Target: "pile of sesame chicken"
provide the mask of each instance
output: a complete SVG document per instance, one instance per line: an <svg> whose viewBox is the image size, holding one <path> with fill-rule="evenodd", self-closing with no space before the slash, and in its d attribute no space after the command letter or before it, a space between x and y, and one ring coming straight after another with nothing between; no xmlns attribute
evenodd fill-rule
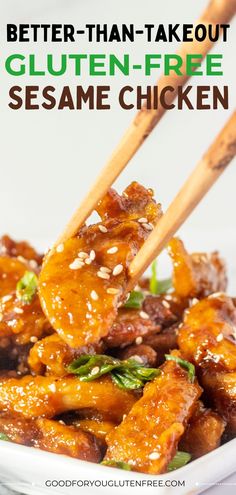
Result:
<svg viewBox="0 0 236 495"><path fill-rule="evenodd" d="M95 225L83 225L74 237L59 245L43 258L27 242L15 242L5 235L0 239L0 438L60 454L107 465L152 474L159 474L181 466L190 459L194 460L234 437L236 433L236 301L226 294L227 279L225 265L218 253L188 253L180 239L173 238L167 247L173 263L172 286L160 291L158 281L142 278L134 292L127 293L130 264L162 214L160 205L155 202L152 191L134 182L120 195L113 190L109 191L96 208L101 220Z"/></svg>

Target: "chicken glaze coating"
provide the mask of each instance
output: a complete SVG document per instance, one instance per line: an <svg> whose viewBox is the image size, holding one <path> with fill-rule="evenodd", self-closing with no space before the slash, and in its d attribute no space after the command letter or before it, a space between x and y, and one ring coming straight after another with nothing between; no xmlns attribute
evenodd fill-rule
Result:
<svg viewBox="0 0 236 495"><path fill-rule="evenodd" d="M24 241L16 241L7 235L3 235L0 239L0 256L7 256L13 258L18 258L18 260L27 263L28 267L33 270L38 269L41 265L43 256L36 251L28 242Z"/></svg>
<svg viewBox="0 0 236 495"><path fill-rule="evenodd" d="M186 311L183 321L183 326L179 329L178 342L179 347L185 358L202 368L206 368L211 364L211 369L215 369L225 371L232 371L236 370L236 347L234 339L230 338L234 335L236 322L236 309L231 298L224 294L216 294L202 300Z"/></svg>
<svg viewBox="0 0 236 495"><path fill-rule="evenodd" d="M109 348L118 347L124 347L133 343L137 339L143 338L146 336L158 333L160 331L161 327L155 324L151 319L147 313L142 310L120 308L117 317L111 327L107 335L103 340L105 345Z"/></svg>
<svg viewBox="0 0 236 495"><path fill-rule="evenodd" d="M224 261L220 258L218 253L216 252L210 254L202 253L194 253L190 255L186 250L182 241L178 238L174 238L169 242L168 249L173 262L173 286L176 294L182 298L201 298L218 291L225 291L227 286L226 268Z"/></svg>
<svg viewBox="0 0 236 495"><path fill-rule="evenodd" d="M102 441L102 445L106 445L105 439L108 433L109 433L117 426L114 422L106 420L90 419L77 419L73 421L72 425L76 426L76 427L81 429L84 431L90 432L92 434L97 438Z"/></svg>
<svg viewBox="0 0 236 495"><path fill-rule="evenodd" d="M121 350L117 352L117 356L119 359L126 360L132 358L136 360L138 362L147 367L156 367L157 363L157 354L155 350L151 347L147 345L143 344L139 344L137 345L133 344L133 345L128 346Z"/></svg>
<svg viewBox="0 0 236 495"><path fill-rule="evenodd" d="M178 324L171 325L173 326L165 328L159 333L145 337L143 340L144 345L152 348L156 353L156 366L160 366L165 360L165 354L169 354L170 351L177 348Z"/></svg>
<svg viewBox="0 0 236 495"><path fill-rule="evenodd" d="M145 386L142 398L136 402L129 413L118 427L110 432L106 438L108 446L105 460L126 462L130 465L132 470L150 474L159 474L165 472L169 462L175 455L178 443L196 406L196 403L202 392L198 382L190 383L187 372L174 361L167 361L161 368L161 373L151 382ZM173 352L178 356L178 351Z"/></svg>
<svg viewBox="0 0 236 495"><path fill-rule="evenodd" d="M75 427L62 424L60 422L51 420L45 418L27 419L15 416L0 415L0 428L1 432L8 436L10 440L16 443L33 447L59 454L67 455L79 459L98 463L101 459L102 455L99 445L94 436L89 433Z"/></svg>
<svg viewBox="0 0 236 495"><path fill-rule="evenodd" d="M136 400L135 394L129 391L122 390L115 385L109 377L89 382L84 382L75 376L59 377L50 376L46 377L42 376L27 376L20 378L8 378L0 377L0 411L7 411L12 414L17 413L22 415L27 418L35 418L41 416L52 418L67 411L72 411L87 408L92 408L108 414L112 420L120 421L125 413L127 414Z"/></svg>
<svg viewBox="0 0 236 495"><path fill-rule="evenodd" d="M116 319L108 333L107 337L95 344L91 344L78 348L74 348L70 346L55 333L37 342L30 351L28 360L31 370L37 374L53 374L57 376L62 376L66 374L66 367L75 359L84 354L103 354L107 348L127 347L134 342L142 340L144 336L150 335L159 331L160 327L156 326L145 314L145 318L142 317L143 313L140 310L120 308Z"/></svg>
<svg viewBox="0 0 236 495"><path fill-rule="evenodd" d="M235 340L236 308L233 303L232 299L224 294L216 294L202 300L191 308L187 313L184 319L183 327L179 329L178 343L181 350L186 359L191 361L197 365L199 379L204 389L207 402L224 418L227 423L227 431L232 434L236 434L236 344Z"/></svg>
<svg viewBox="0 0 236 495"><path fill-rule="evenodd" d="M226 372L217 372L213 370L207 370L201 371L201 382L204 388L207 400L216 410L227 423L226 432L230 438L236 435L236 372L224 373Z"/></svg>
<svg viewBox="0 0 236 495"><path fill-rule="evenodd" d="M92 345L91 344L83 347L74 349L61 339L57 333L46 337L36 343L30 350L28 361L30 368L33 373L41 375L46 374L46 375L65 376L67 373L66 369L69 364L83 354L102 354L104 351L104 346L102 342Z"/></svg>
<svg viewBox="0 0 236 495"><path fill-rule="evenodd" d="M4 256L0 256L0 297L7 296L13 292L16 288L17 282L22 278L25 273L27 269L27 265L23 262L15 258L6 257Z"/></svg>
<svg viewBox="0 0 236 495"><path fill-rule="evenodd" d="M110 328L117 315L117 307L124 301L128 278L128 267L157 221L161 214L161 208L153 199L151 191L144 188L137 183L132 183L120 197L115 191L111 190L96 208L103 221L90 227L83 226L75 237L58 246L50 255L45 258L39 280L39 293L43 309L51 324L61 338L70 346L75 348L98 342L107 335Z"/></svg>
<svg viewBox="0 0 236 495"><path fill-rule="evenodd" d="M51 329L51 325L46 318L41 308L41 304L36 293L30 303L26 303L17 297L16 291L15 291L0 298L0 340L8 337L12 337L11 341L18 345L23 345L36 342L36 341L49 333Z"/></svg>

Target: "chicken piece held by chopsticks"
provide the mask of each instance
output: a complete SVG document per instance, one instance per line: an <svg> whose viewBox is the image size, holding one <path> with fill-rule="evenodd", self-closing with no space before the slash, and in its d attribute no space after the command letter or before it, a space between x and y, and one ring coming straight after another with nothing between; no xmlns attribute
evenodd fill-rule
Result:
<svg viewBox="0 0 236 495"><path fill-rule="evenodd" d="M39 293L43 309L51 324L61 338L70 346L76 348L92 343L96 343L106 336L117 315L118 307L125 300L128 277L128 267L161 215L161 208L153 199L153 192L134 182L120 196L111 189L97 207L97 211L103 221L90 227L82 226L77 235L60 245L45 258L39 281Z"/></svg>

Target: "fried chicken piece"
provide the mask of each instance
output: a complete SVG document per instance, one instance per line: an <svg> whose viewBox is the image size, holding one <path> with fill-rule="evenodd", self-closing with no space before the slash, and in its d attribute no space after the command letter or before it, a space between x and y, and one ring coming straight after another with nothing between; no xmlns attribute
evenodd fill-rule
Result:
<svg viewBox="0 0 236 495"><path fill-rule="evenodd" d="M133 309L128 309L122 308L118 310L118 315L116 319L104 340L105 345L109 348L118 347L124 347L128 345L133 343L137 338L143 337L160 331L160 327L153 323L150 318L146 314L139 310Z"/></svg>
<svg viewBox="0 0 236 495"><path fill-rule="evenodd" d="M16 258L20 257L25 263L26 259L29 263L29 267L32 269L38 268L42 262L43 256L37 253L35 249L27 242L23 241L15 241L8 236L9 235L5 235L0 238L0 256L7 256L12 258Z"/></svg>
<svg viewBox="0 0 236 495"><path fill-rule="evenodd" d="M201 298L209 295L215 292L221 291L225 291L227 286L227 281L225 264L217 252L209 254L201 253L194 253L190 255L186 250L182 241L177 238L173 238L169 243L169 252L173 262L173 285L176 292L181 298Z"/></svg>
<svg viewBox="0 0 236 495"><path fill-rule="evenodd" d="M104 350L104 346L102 342L95 345L90 345L75 349L69 346L56 333L37 342L30 351L28 362L31 369L35 374L43 374L59 376L63 376L67 374L66 367L75 359L76 359L83 354L101 354Z"/></svg>
<svg viewBox="0 0 236 495"><path fill-rule="evenodd" d="M31 342L35 342L36 340L41 338L49 333L51 329L51 326L42 311L38 296L35 294L31 302L28 304L18 298L15 291L0 298L0 339L8 337L12 337L11 342L21 346Z"/></svg>
<svg viewBox="0 0 236 495"><path fill-rule="evenodd" d="M115 427L116 425L117 424L111 421L99 421L95 419L76 419L72 424L77 428L79 428L92 434L97 438L101 440L102 440L103 444L106 444L105 439L107 434L111 432Z"/></svg>
<svg viewBox="0 0 236 495"><path fill-rule="evenodd" d="M84 382L75 376L70 376L57 378L52 376L48 377L36 376L27 376L17 379L0 377L0 410L12 413L18 413L28 418L43 416L51 418L64 412L76 410L84 408L94 408L100 410L109 414L112 420L121 420L124 414L128 412L136 400L135 394L131 392L120 389L108 377L90 382Z"/></svg>
<svg viewBox="0 0 236 495"><path fill-rule="evenodd" d="M129 463L133 470L149 474L159 474L165 472L170 461L176 453L177 445L196 406L196 402L201 394L201 389L196 381L192 384L189 380L187 372L174 361L168 361L161 367L161 374L151 382L145 386L143 396L132 408L129 413L118 427L110 432L106 438L108 445L108 449L104 460L111 461L119 461ZM175 351L175 355L178 355L178 351Z"/></svg>
<svg viewBox="0 0 236 495"><path fill-rule="evenodd" d="M11 416L4 415L0 417L0 431L8 436L10 440L16 443L42 449L51 452L65 455L79 459L98 463L101 459L101 451L95 437L89 433L75 427L62 424L56 421L40 418L34 420Z"/></svg>
<svg viewBox="0 0 236 495"><path fill-rule="evenodd" d="M1 338L0 341L0 375L5 376L13 376L17 377L31 373L28 363L28 357L30 348L33 344L18 345L15 343L13 338L9 338L5 339Z"/></svg>
<svg viewBox="0 0 236 495"><path fill-rule="evenodd" d="M181 302L181 310L177 299L175 296L164 294L166 295L149 295L145 297L143 304L143 309L154 323L162 328L168 327L173 324L179 319L182 314L185 307L183 307Z"/></svg>
<svg viewBox="0 0 236 495"><path fill-rule="evenodd" d="M144 338L143 341L144 345L150 346L156 353L156 366L160 366L164 362L165 358L165 354L168 354L172 350L177 348L177 339L178 325L175 324L168 328L166 328L161 332L155 335L150 335Z"/></svg>
<svg viewBox="0 0 236 495"><path fill-rule="evenodd" d="M179 329L178 344L181 351L187 359L202 368L211 365L211 369L215 369L225 371L232 371L236 370L236 346L234 341L229 338L234 335L236 322L236 309L231 298L223 294L217 294L214 296L210 296L200 301L187 311L184 317L183 327Z"/></svg>
<svg viewBox="0 0 236 495"><path fill-rule="evenodd" d="M206 371L204 370L201 375L201 382L206 392L207 399L209 402L225 420L227 424L227 434L236 436L236 372L226 373L222 372Z"/></svg>
<svg viewBox="0 0 236 495"><path fill-rule="evenodd" d="M178 341L180 349L184 356L198 366L198 372L200 381L204 388L209 402L227 422L227 428L229 431L236 432L236 397L235 393L236 387L236 349L235 340L231 337L235 335L236 315L236 309L231 298L223 294L222 295L210 296L192 307L186 315L184 319L184 325L179 331Z"/></svg>
<svg viewBox="0 0 236 495"><path fill-rule="evenodd" d="M179 450L187 452L191 454L191 458L195 459L204 455L220 446L221 438L225 428L225 422L218 414L210 409L206 409L203 404L199 401L196 410L190 420L187 428L183 436L180 441Z"/></svg>
<svg viewBox="0 0 236 495"><path fill-rule="evenodd" d="M153 226L149 223L155 224L161 215L161 208L153 200L152 193L136 183L132 183L121 196L111 190L99 204L97 210L104 222L88 227L84 226L79 231L77 236L68 240L47 256L44 262L39 281L39 292L42 306L45 313L54 328L62 339L69 345L75 348L98 342L108 334L109 330L117 315L117 306L124 300L128 279L128 267L150 232ZM140 219L148 220L140 223Z"/></svg>
<svg viewBox="0 0 236 495"><path fill-rule="evenodd" d="M91 344L77 349L68 346L56 333L37 342L31 350L29 357L29 364L32 371L37 374L54 374L57 376L62 376L66 374L65 368L69 363L83 354L101 354L108 348L129 346L135 340L159 331L159 327L155 326L149 319L145 319L140 316L140 311L129 309L124 309L120 308L118 314L117 319L111 328L106 338L96 344ZM152 351L152 361L154 352L156 351Z"/></svg>
<svg viewBox="0 0 236 495"><path fill-rule="evenodd" d="M117 357L120 359L125 360L132 358L136 359L137 361L141 363L145 366L155 367L156 366L157 358L157 354L155 350L151 347L147 345L143 344L138 344L140 345L131 345L122 350L117 353Z"/></svg>
<svg viewBox="0 0 236 495"><path fill-rule="evenodd" d="M21 261L17 259L12 258L3 256L0 256L0 297L7 296L16 289L17 282L22 278L24 274L27 269L27 265Z"/></svg>

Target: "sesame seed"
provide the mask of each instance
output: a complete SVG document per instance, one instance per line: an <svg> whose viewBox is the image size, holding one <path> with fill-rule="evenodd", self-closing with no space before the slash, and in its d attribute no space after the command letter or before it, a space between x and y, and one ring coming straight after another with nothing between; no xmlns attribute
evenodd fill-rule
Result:
<svg viewBox="0 0 236 495"><path fill-rule="evenodd" d="M98 224L98 229L99 227L100 232L105 233L109 232L108 231L106 227L101 224L99 226Z"/></svg>
<svg viewBox="0 0 236 495"><path fill-rule="evenodd" d="M70 312L66 313L68 314L70 324L73 324L74 323L73 314Z"/></svg>
<svg viewBox="0 0 236 495"><path fill-rule="evenodd" d="M125 297L124 300L123 304L124 304L128 301L130 296L130 292L128 292Z"/></svg>
<svg viewBox="0 0 236 495"><path fill-rule="evenodd" d="M91 249L90 254L89 256L92 261L95 260L96 254L94 250L92 250Z"/></svg>
<svg viewBox="0 0 236 495"><path fill-rule="evenodd" d="M149 223L143 223L142 226L148 231L152 231L153 230L153 226Z"/></svg>
<svg viewBox="0 0 236 495"><path fill-rule="evenodd" d="M22 314L24 312L22 308L15 307L14 310L14 312L18 314Z"/></svg>
<svg viewBox="0 0 236 495"><path fill-rule="evenodd" d="M118 251L118 247L114 246L114 247L109 248L107 251L108 254L114 254Z"/></svg>
<svg viewBox="0 0 236 495"><path fill-rule="evenodd" d="M64 248L64 244L62 243L57 246L56 251L59 253L63 252Z"/></svg>
<svg viewBox="0 0 236 495"><path fill-rule="evenodd" d="M165 299L168 301L172 301L172 296L167 294L166 296L165 294Z"/></svg>
<svg viewBox="0 0 236 495"><path fill-rule="evenodd" d="M149 319L149 315L144 311L140 311L139 314L142 319Z"/></svg>
<svg viewBox="0 0 236 495"><path fill-rule="evenodd" d="M25 263L26 261L26 260L23 256L19 255L18 257L17 255L17 258L20 262Z"/></svg>
<svg viewBox="0 0 236 495"><path fill-rule="evenodd" d="M76 258L69 266L70 269L75 270L82 268L83 265L84 267L84 262L82 261L78 258Z"/></svg>
<svg viewBox="0 0 236 495"><path fill-rule="evenodd" d="M141 223L148 223L148 219L144 217L142 217L138 219L138 222Z"/></svg>
<svg viewBox="0 0 236 495"><path fill-rule="evenodd" d="M78 257L82 259L84 259L88 258L89 254L88 256L88 253L82 251L78 253Z"/></svg>
<svg viewBox="0 0 236 495"><path fill-rule="evenodd" d="M149 459L152 460L156 460L160 458L160 453L156 452L153 452L149 454Z"/></svg>
<svg viewBox="0 0 236 495"><path fill-rule="evenodd" d="M92 262L91 257L90 259L89 257L85 259L85 263L88 265L90 265Z"/></svg>
<svg viewBox="0 0 236 495"><path fill-rule="evenodd" d="M114 295L119 293L120 292L119 289L113 288L112 287L107 289L107 293L110 294Z"/></svg>
<svg viewBox="0 0 236 495"><path fill-rule="evenodd" d="M115 266L112 273L113 273L114 276L116 276L120 274L123 270L123 265L121 264L119 264Z"/></svg>
<svg viewBox="0 0 236 495"><path fill-rule="evenodd" d="M98 271L97 274L98 277L104 279L108 280L110 279L110 275L109 274L104 272Z"/></svg>
<svg viewBox="0 0 236 495"><path fill-rule="evenodd" d="M95 301L98 300L99 297L96 291L94 290L92 290L90 296L91 294L91 298Z"/></svg>
<svg viewBox="0 0 236 495"><path fill-rule="evenodd" d="M223 339L223 334L221 333L216 337L216 341L219 342L221 342Z"/></svg>
<svg viewBox="0 0 236 495"><path fill-rule="evenodd" d="M143 364L143 359L138 355L132 355L131 358L132 359L136 361L137 363L142 364Z"/></svg>
<svg viewBox="0 0 236 495"><path fill-rule="evenodd" d="M32 269L34 269L38 268L38 262L37 264L36 260L32 259L33 260L29 260L29 264Z"/></svg>
<svg viewBox="0 0 236 495"><path fill-rule="evenodd" d="M30 338L30 342L35 343L38 341L38 337L34 336L31 336Z"/></svg>
<svg viewBox="0 0 236 495"><path fill-rule="evenodd" d="M0 314L0 322L1 322L3 318L3 314L1 312Z"/></svg>
<svg viewBox="0 0 236 495"><path fill-rule="evenodd" d="M193 298L191 302L191 306L192 306L196 305L199 301L199 299L195 298Z"/></svg>
<svg viewBox="0 0 236 495"><path fill-rule="evenodd" d="M98 374L100 370L99 366L95 366L91 371L91 373L90 373L92 376L97 374L97 372Z"/></svg>
<svg viewBox="0 0 236 495"><path fill-rule="evenodd" d="M48 386L48 387L51 392L55 393L56 391L56 385L53 383Z"/></svg>
<svg viewBox="0 0 236 495"><path fill-rule="evenodd" d="M169 309L170 307L170 306L169 302L164 299L163 301L162 299L162 304L165 308Z"/></svg>
<svg viewBox="0 0 236 495"><path fill-rule="evenodd" d="M138 336L135 340L136 345L138 345L142 344L143 340L144 339L140 336Z"/></svg>
<svg viewBox="0 0 236 495"><path fill-rule="evenodd" d="M2 303L5 303L12 299L12 295L5 295L7 296L3 296L2 299Z"/></svg>
<svg viewBox="0 0 236 495"><path fill-rule="evenodd" d="M214 293L209 295L209 298L217 298L225 295L224 294L223 292L216 292Z"/></svg>
<svg viewBox="0 0 236 495"><path fill-rule="evenodd" d="M101 268L100 266L100 271L106 273L111 273L112 270L110 268L102 266Z"/></svg>
<svg viewBox="0 0 236 495"><path fill-rule="evenodd" d="M66 424L63 420L59 420L58 423L60 423L62 425L66 425Z"/></svg>

